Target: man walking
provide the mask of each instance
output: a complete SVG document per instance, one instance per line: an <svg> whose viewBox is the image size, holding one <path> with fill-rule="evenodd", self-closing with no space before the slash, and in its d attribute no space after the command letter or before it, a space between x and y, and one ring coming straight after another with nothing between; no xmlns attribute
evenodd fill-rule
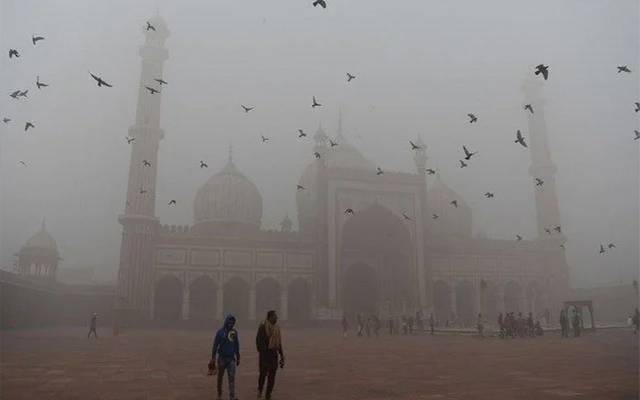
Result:
<svg viewBox="0 0 640 400"><path fill-rule="evenodd" d="M277 325L277 315L274 310L270 310L267 314L266 318L260 325L257 332L256 341L256 346L259 353L259 368L258 391L258 398L262 397L265 380L267 380L267 386L265 395L265 399L270 400L274 385L278 365L283 369L285 361L282 348L282 340L279 325Z"/></svg>
<svg viewBox="0 0 640 400"><path fill-rule="evenodd" d="M239 340L238 334L234 327L237 319L232 315L228 315L225 319L223 326L217 332L214 339L211 354L211 360L209 364L210 375L214 373L217 365L217 398L222 400L222 383L225 371L227 371L230 400L236 400L235 393L235 378L236 366L240 365Z"/></svg>
<svg viewBox="0 0 640 400"><path fill-rule="evenodd" d="M90 328L88 333L87 338L90 338L90 335L93 333L96 339L98 338L97 331L97 313L94 312L91 317L90 322Z"/></svg>
<svg viewBox="0 0 640 400"><path fill-rule="evenodd" d="M568 319L566 313L564 309L562 309L560 313L559 322L560 322L561 330L561 337L568 337Z"/></svg>
<svg viewBox="0 0 640 400"><path fill-rule="evenodd" d="M432 312L429 317L429 323L430 331L430 335L434 335L434 330L435 322L434 317Z"/></svg>

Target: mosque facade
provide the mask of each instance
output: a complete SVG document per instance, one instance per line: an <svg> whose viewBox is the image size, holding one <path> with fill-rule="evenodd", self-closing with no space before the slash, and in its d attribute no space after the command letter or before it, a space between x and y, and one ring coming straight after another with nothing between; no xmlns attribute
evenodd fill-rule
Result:
<svg viewBox="0 0 640 400"><path fill-rule="evenodd" d="M128 131L133 141L125 210L118 218L123 228L116 300L116 307L124 318L143 320L197 320L222 319L224 313L232 312L241 320L259 320L269 308L277 310L284 321L334 320L357 313L392 315L433 313L439 321L454 319L469 326L480 312L493 321L499 312L533 312L536 317L548 309L558 308L569 288L568 265L561 245L565 240L563 233L548 230L561 224L555 182L556 169L551 158L544 116L544 104L535 85L525 87L525 99L536 111L528 116L532 183L536 177L544 180L544 188L534 188L538 236L520 241L487 239L472 235L472 209L438 175L426 176L427 156L421 139L415 139L420 147L414 151L415 171L376 173L376 166L347 141L340 123L335 136L338 146L331 146L327 133L320 127L313 137L314 150L319 156L302 171L296 196L298 229L294 231L292 221L286 216L279 230L262 229L263 201L258 189L231 157L221 170L213 174L195 194L191 226L164 226L155 214L158 150L164 134L159 124L162 93L147 95L144 84L162 76L163 65L169 56L164 44L170 32L159 18L154 19L155 32L145 31L146 40L140 51L142 70L135 124ZM142 167L143 160L148 160L152 166Z"/></svg>

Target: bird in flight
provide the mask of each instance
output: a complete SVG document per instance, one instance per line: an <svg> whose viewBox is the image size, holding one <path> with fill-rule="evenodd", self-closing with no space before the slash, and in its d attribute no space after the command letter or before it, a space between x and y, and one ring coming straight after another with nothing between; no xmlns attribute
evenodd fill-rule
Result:
<svg viewBox="0 0 640 400"><path fill-rule="evenodd" d="M134 140L135 142L135 138L133 137L125 137L125 138L127 142L127 144L131 144Z"/></svg>
<svg viewBox="0 0 640 400"><path fill-rule="evenodd" d="M494 198L494 193L490 192L487 192L483 195L487 198Z"/></svg>
<svg viewBox="0 0 640 400"><path fill-rule="evenodd" d="M516 237L516 241L520 241L524 238L519 234L517 234Z"/></svg>
<svg viewBox="0 0 640 400"><path fill-rule="evenodd" d="M535 75L540 75L541 73L544 79L544 80L548 80L549 68L548 64L547 66L540 64L536 66L535 71Z"/></svg>
<svg viewBox="0 0 640 400"><path fill-rule="evenodd" d="M561 226L557 225L559 226L555 226L553 229L558 233L562 233L562 231Z"/></svg>
<svg viewBox="0 0 640 400"><path fill-rule="evenodd" d="M543 180L539 178L535 178L536 186L540 186L539 187L543 186L544 182Z"/></svg>
<svg viewBox="0 0 640 400"><path fill-rule="evenodd" d="M524 106L524 110L528 110L531 114L534 114L534 112L533 108L531 104L525 104Z"/></svg>
<svg viewBox="0 0 640 400"><path fill-rule="evenodd" d="M411 150L417 150L422 149L422 146L416 145L414 142L410 141L409 142L411 146Z"/></svg>
<svg viewBox="0 0 640 400"><path fill-rule="evenodd" d="M464 168L468 166L469 165L462 160L459 160L460 164L460 168Z"/></svg>
<svg viewBox="0 0 640 400"><path fill-rule="evenodd" d="M634 103L635 107L635 112L639 112L640 110L640 102L636 102Z"/></svg>
<svg viewBox="0 0 640 400"><path fill-rule="evenodd" d="M147 86L144 87L152 94L152 95L156 93L159 93L160 91L154 88Z"/></svg>
<svg viewBox="0 0 640 400"><path fill-rule="evenodd" d="M26 91L21 91L18 93L18 97L28 97L27 95L29 90L24 90Z"/></svg>
<svg viewBox="0 0 640 400"><path fill-rule="evenodd" d="M465 158L466 160L470 160L473 155L477 154L477 150L476 152L470 152L463 144L463 150L465 154Z"/></svg>
<svg viewBox="0 0 640 400"><path fill-rule="evenodd" d="M405 212L402 212L402 215L405 220L410 220L408 221L412 220L412 218L408 216Z"/></svg>
<svg viewBox="0 0 640 400"><path fill-rule="evenodd" d="M19 163L26 167L27 165L24 161L20 160Z"/></svg>
<svg viewBox="0 0 640 400"><path fill-rule="evenodd" d="M151 165L151 163L149 161L145 160L143 160L143 166L148 167L152 166Z"/></svg>
<svg viewBox="0 0 640 400"><path fill-rule="evenodd" d="M622 72L631 73L631 71L628 67L627 65L622 65L624 66L619 66L617 67L618 71L616 72L620 73Z"/></svg>
<svg viewBox="0 0 640 400"><path fill-rule="evenodd" d="M616 248L616 247L614 243L609 243L607 247L610 249Z"/></svg>
<svg viewBox="0 0 640 400"><path fill-rule="evenodd" d="M96 80L98 88L99 87L105 86L108 87L112 87L112 85L103 80L101 77L95 75L90 72L89 72L91 76L94 80Z"/></svg>
<svg viewBox="0 0 640 400"><path fill-rule="evenodd" d="M297 183L296 188L298 191L307 189L303 186L299 184L298 185Z"/></svg>
<svg viewBox="0 0 640 400"><path fill-rule="evenodd" d="M528 147L522 134L520 130L517 130L517 133L515 143L519 143L520 144L524 147L526 148Z"/></svg>
<svg viewBox="0 0 640 400"><path fill-rule="evenodd" d="M17 90L13 92L9 95L9 96L15 99L17 99L21 92L19 91L21 90Z"/></svg>
<svg viewBox="0 0 640 400"><path fill-rule="evenodd" d="M383 170L379 167L377 167L377 170L376 175L382 175L384 173Z"/></svg>
<svg viewBox="0 0 640 400"><path fill-rule="evenodd" d="M37 42L46 39L42 36L36 36L32 35L32 42L34 46L35 46Z"/></svg>
<svg viewBox="0 0 640 400"><path fill-rule="evenodd" d="M436 170L429 168L428 168L424 171L426 171L428 175L434 175L436 172Z"/></svg>
<svg viewBox="0 0 640 400"><path fill-rule="evenodd" d="M315 158L318 159L322 158L321 157L320 153L319 152L315 152L313 153Z"/></svg>
<svg viewBox="0 0 640 400"><path fill-rule="evenodd" d="M241 105L242 109L246 112L244 113L248 113L254 109L256 107L250 107L243 105Z"/></svg>
<svg viewBox="0 0 640 400"><path fill-rule="evenodd" d="M45 83L40 82L39 77L40 76L37 76L36 85L38 89L41 89L41 87L48 87L49 85Z"/></svg>
<svg viewBox="0 0 640 400"><path fill-rule="evenodd" d="M316 0L313 2L313 6L316 7L319 5L324 9L326 9L327 5L325 0Z"/></svg>
<svg viewBox="0 0 640 400"><path fill-rule="evenodd" d="M142 194L146 194L147 192L147 190L142 188L141 186L139 193Z"/></svg>
<svg viewBox="0 0 640 400"><path fill-rule="evenodd" d="M200 168L208 168L208 166L205 162L201 160L200 163Z"/></svg>
<svg viewBox="0 0 640 400"><path fill-rule="evenodd" d="M338 145L338 143L333 141L330 139L329 138L330 146L330 147L334 147Z"/></svg>
<svg viewBox="0 0 640 400"><path fill-rule="evenodd" d="M563 243L559 245L561 246L560 247L564 250L566 250L566 247L564 243Z"/></svg>
<svg viewBox="0 0 640 400"><path fill-rule="evenodd" d="M477 117L473 114L472 113L468 113L467 115L470 119L469 123L473 123L477 121Z"/></svg>
<svg viewBox="0 0 640 400"><path fill-rule="evenodd" d="M351 74L347 72L347 82L349 82L354 79L356 78L356 76Z"/></svg>
<svg viewBox="0 0 640 400"><path fill-rule="evenodd" d="M155 78L154 80L160 84L160 86L168 84L166 81L160 78Z"/></svg>
<svg viewBox="0 0 640 400"><path fill-rule="evenodd" d="M449 203L456 208L458 207L458 203L457 200L453 200Z"/></svg>
<svg viewBox="0 0 640 400"><path fill-rule="evenodd" d="M147 31L151 30L156 31L156 28L148 21L145 23L147 24L146 29Z"/></svg>
<svg viewBox="0 0 640 400"><path fill-rule="evenodd" d="M3 120L4 123L7 124L11 121L11 119L7 117L4 117Z"/></svg>
<svg viewBox="0 0 640 400"><path fill-rule="evenodd" d="M319 107L317 106L322 106L322 104L318 103L315 97L316 96L313 96L312 103L312 108Z"/></svg>
<svg viewBox="0 0 640 400"><path fill-rule="evenodd" d="M599 253L602 254L604 254L606 250L605 251L604 245L601 244L600 247Z"/></svg>
<svg viewBox="0 0 640 400"><path fill-rule="evenodd" d="M550 235L552 234L551 230L548 228L544 228L545 232Z"/></svg>
<svg viewBox="0 0 640 400"><path fill-rule="evenodd" d="M19 52L15 49L9 49L9 58L13 58L14 56L18 58L20 57L20 56Z"/></svg>
<svg viewBox="0 0 640 400"><path fill-rule="evenodd" d="M354 210L351 208L347 208L344 213L347 214L353 215L354 214Z"/></svg>
<svg viewBox="0 0 640 400"><path fill-rule="evenodd" d="M298 129L298 138L306 137L307 135L302 129Z"/></svg>
<svg viewBox="0 0 640 400"><path fill-rule="evenodd" d="M25 124L24 132L25 130L25 132L30 128L35 128L35 125L31 122L27 121Z"/></svg>
<svg viewBox="0 0 640 400"><path fill-rule="evenodd" d="M436 219L440 217L439 216L438 214L432 214L432 219Z"/></svg>
<svg viewBox="0 0 640 400"><path fill-rule="evenodd" d="M266 137L262 135L261 134L261 139L263 143L267 142L270 138Z"/></svg>
<svg viewBox="0 0 640 400"><path fill-rule="evenodd" d="M634 140L639 140L640 138L640 131L636 130L634 130L635 136Z"/></svg>
<svg viewBox="0 0 640 400"><path fill-rule="evenodd" d="M168 204L170 206L172 206L177 204L176 200L173 199L169 201Z"/></svg>

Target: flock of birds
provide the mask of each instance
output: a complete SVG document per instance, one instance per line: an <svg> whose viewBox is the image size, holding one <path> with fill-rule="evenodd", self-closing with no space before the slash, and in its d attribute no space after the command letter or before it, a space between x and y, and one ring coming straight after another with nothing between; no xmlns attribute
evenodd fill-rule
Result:
<svg viewBox="0 0 640 400"><path fill-rule="evenodd" d="M471 150L464 144L462 148L463 155L459 160L460 168L467 168L472 159L479 152ZM156 86L143 85L151 96L160 93L163 86L169 83L159 76L151 84ZM549 65L538 64L533 71L535 76L541 76L546 81L549 77ZM114 86L100 76L89 71L89 75L95 82L99 88L110 88ZM29 89L12 91L9 95L12 99L17 100L28 98ZM521 131L517 130L514 142L525 148L529 147ZM616 247L614 242L600 245L599 253L603 254ZM562 229L560 225L543 229L547 234L562 233ZM49 87L49 84L42 82L39 76L36 76L35 85L38 90ZM20 58L20 52L16 49L12 48L8 51L9 59ZM409 140L410 149L413 151L422 150L423 146ZM45 40L44 36L32 35L32 43L34 47L39 42ZM326 0L316 0L312 3L314 7L320 6L325 9L327 5ZM617 66L618 73L632 73L627 65ZM324 106L312 95L311 109ZM542 189L544 182L540 177L534 177L536 188ZM241 109L247 114L254 110L256 106L241 105ZM469 123L473 124L478 121L478 117L473 113L468 113ZM346 76L346 82L350 84L357 76L347 71ZM523 109L531 114L535 114L532 104L524 104ZM35 128L35 124L31 121L25 121L24 131ZM304 138L308 136L303 129L297 129L297 138ZM146 25L146 31L156 31L156 27L147 20ZM435 175L438 170L431 168L425 168L426 175ZM483 194L486 199L494 199L495 193L488 191ZM384 170L377 165L375 172L376 176L384 175ZM332 139L328 139L330 148L336 147L340 144ZM198 166L202 169L208 168L208 164L201 159ZM401 214L405 220L411 221L412 217L402 210ZM267 143L271 138L260 134L261 143ZM354 215L355 211L351 208L347 208L343 212L348 215ZM151 162L145 159L142 163L142 167L152 167ZM459 207L458 201L454 199L448 204L455 208ZM168 206L174 206L178 203L174 198L168 201ZM13 120L6 116L1 119L6 125ZM127 144L131 144L135 141L135 137L126 137ZM640 102L635 102L635 113L640 112ZM523 240L523 235L516 234L514 239L518 242ZM640 131L634 130L635 135L634 140L640 140ZM302 191L307 189L298 183L295 190ZM318 159L323 156L318 152L313 152L314 157ZM148 192L145 188L141 187L139 193L144 195ZM432 219L439 219L439 214L432 214ZM26 167L27 163L21 159L19 163ZM559 245L564 249L566 244Z"/></svg>

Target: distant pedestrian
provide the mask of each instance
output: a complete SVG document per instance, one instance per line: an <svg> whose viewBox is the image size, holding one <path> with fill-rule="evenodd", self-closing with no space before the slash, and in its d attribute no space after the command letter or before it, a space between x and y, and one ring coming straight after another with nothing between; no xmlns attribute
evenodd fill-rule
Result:
<svg viewBox="0 0 640 400"><path fill-rule="evenodd" d="M362 316L359 312L357 315L357 336L360 337L363 335L363 329L364 329Z"/></svg>
<svg viewBox="0 0 640 400"><path fill-rule="evenodd" d="M91 338L90 337L93 332L95 338L97 339L98 338L97 331L97 313L94 312L91 317L90 322L89 332L88 333L87 338Z"/></svg>
<svg viewBox="0 0 640 400"><path fill-rule="evenodd" d="M561 337L565 337L564 338L568 337L568 333L569 323L567 315L565 310L563 308L560 313L559 322L560 322L561 330Z"/></svg>
<svg viewBox="0 0 640 400"><path fill-rule="evenodd" d="M484 327L483 318L481 313L479 313L477 317L477 328L479 336L483 338L484 336Z"/></svg>
<svg viewBox="0 0 640 400"><path fill-rule="evenodd" d="M381 322L377 315L373 315L372 317L373 327L374 333L377 338L379 335L379 331L381 326Z"/></svg>
<svg viewBox="0 0 640 400"><path fill-rule="evenodd" d="M431 313L429 319L430 334L433 335L434 335L435 320L433 314L434 313Z"/></svg>
<svg viewBox="0 0 640 400"><path fill-rule="evenodd" d="M543 336L544 332L540 322L538 319L535 323L534 332L535 336Z"/></svg>
<svg viewBox="0 0 640 400"><path fill-rule="evenodd" d="M394 318L391 314L388 321L389 335L393 335L395 332L395 327Z"/></svg>
<svg viewBox="0 0 640 400"><path fill-rule="evenodd" d="M633 315L634 330L634 334L638 334L638 333L640 330L640 312L637 306L635 309L634 317Z"/></svg>
<svg viewBox="0 0 640 400"><path fill-rule="evenodd" d="M285 362L282 346L282 340L279 325L277 325L277 316L276 311L272 310L267 313L266 319L260 324L256 338L256 346L259 353L259 368L258 391L258 398L261 398L266 379L267 385L265 395L265 400L270 400L275 383L275 379L278 366L283 369Z"/></svg>
<svg viewBox="0 0 640 400"><path fill-rule="evenodd" d="M573 327L574 331L574 337L580 337L581 319L578 310L574 310L574 314L572 320Z"/></svg>
<svg viewBox="0 0 640 400"><path fill-rule="evenodd" d="M533 337L535 333L534 331L535 325L533 317L532 312L530 312L528 313L527 324L527 332L528 336Z"/></svg>
<svg viewBox="0 0 640 400"><path fill-rule="evenodd" d="M499 337L504 338L506 338L505 331L505 329L503 315L502 313L499 313L498 320L497 320L499 331Z"/></svg>
<svg viewBox="0 0 640 400"><path fill-rule="evenodd" d="M346 315L343 315L342 322L342 328L343 336L345 339L348 335L348 330L349 326L348 321Z"/></svg>
<svg viewBox="0 0 640 400"><path fill-rule="evenodd" d="M370 337L371 335L371 317L367 317L365 321L365 332L367 337Z"/></svg>

